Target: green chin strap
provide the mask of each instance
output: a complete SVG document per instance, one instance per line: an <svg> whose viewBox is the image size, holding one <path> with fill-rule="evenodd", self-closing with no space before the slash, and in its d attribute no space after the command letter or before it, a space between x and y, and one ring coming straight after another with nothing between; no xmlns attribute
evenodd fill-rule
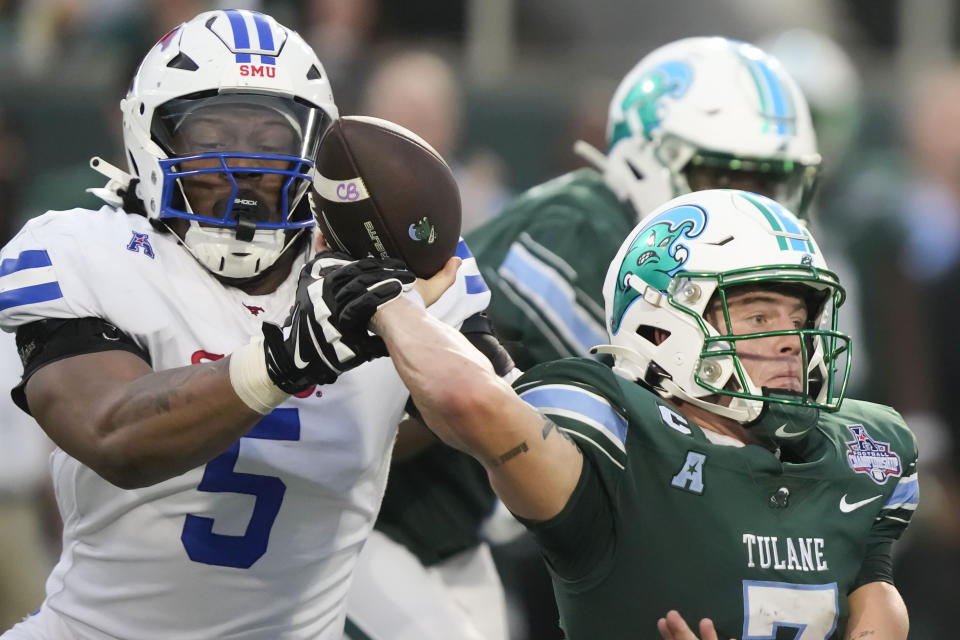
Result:
<svg viewBox="0 0 960 640"><path fill-rule="evenodd" d="M773 449L777 449L785 445L789 446L798 443L811 431L816 427L819 419L819 408L797 404L785 404L781 402L765 402L760 415L755 420L744 425L763 443ZM799 400L807 394L785 390L764 388L762 392L764 396L787 400Z"/></svg>

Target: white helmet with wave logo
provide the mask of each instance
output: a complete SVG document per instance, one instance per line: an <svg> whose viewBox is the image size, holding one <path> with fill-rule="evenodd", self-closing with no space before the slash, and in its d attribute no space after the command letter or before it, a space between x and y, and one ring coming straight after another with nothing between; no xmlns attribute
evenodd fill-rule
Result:
<svg viewBox="0 0 960 640"><path fill-rule="evenodd" d="M711 190L691 193L669 201L641 222L626 239L610 266L604 284L605 315L611 343L595 349L614 356L614 370L622 376L645 383L664 397L674 397L744 423L757 418L768 400L835 410L841 401L849 372L849 338L837 331L837 311L845 296L835 274L830 272L814 239L793 213L764 196L736 190ZM727 298L731 291L745 285L788 289L803 297L809 310L807 324L792 330L735 335L718 330L707 317L714 308L728 318ZM800 338L803 367L802 394L791 400L767 393L751 380L736 350L739 341L789 334Z"/></svg>
<svg viewBox="0 0 960 640"><path fill-rule="evenodd" d="M765 194L801 214L809 201L820 160L808 106L796 84L777 60L750 44L718 37L698 37L679 40L658 48L642 59L622 80L611 101L607 127L607 158L600 159L607 184L621 199L630 201L640 219L668 199L694 190L714 188L741 188Z"/></svg>

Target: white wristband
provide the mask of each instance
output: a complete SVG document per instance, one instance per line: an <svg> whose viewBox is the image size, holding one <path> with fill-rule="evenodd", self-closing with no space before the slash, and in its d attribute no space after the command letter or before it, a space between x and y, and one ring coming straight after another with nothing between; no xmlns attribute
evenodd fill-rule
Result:
<svg viewBox="0 0 960 640"><path fill-rule="evenodd" d="M291 396L274 385L267 372L262 336L254 338L250 343L235 350L230 356L229 369L230 382L238 397L251 409L263 415L268 414Z"/></svg>

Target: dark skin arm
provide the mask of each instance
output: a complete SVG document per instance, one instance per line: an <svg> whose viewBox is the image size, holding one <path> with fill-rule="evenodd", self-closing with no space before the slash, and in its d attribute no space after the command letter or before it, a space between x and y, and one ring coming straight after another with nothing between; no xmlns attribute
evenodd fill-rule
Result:
<svg viewBox="0 0 960 640"><path fill-rule="evenodd" d="M142 359L124 351L106 351L75 356L51 363L38 370L27 382L25 393L33 415L52 440L66 452L118 487L129 489L153 485L204 464L224 451L262 418L237 396L230 382L228 368L229 358L155 373Z"/></svg>

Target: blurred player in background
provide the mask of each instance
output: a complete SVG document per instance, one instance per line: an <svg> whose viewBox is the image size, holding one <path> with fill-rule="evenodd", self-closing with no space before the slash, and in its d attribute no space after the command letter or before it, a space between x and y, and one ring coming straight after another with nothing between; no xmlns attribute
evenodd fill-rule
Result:
<svg viewBox="0 0 960 640"><path fill-rule="evenodd" d="M671 197L696 189L737 187L775 198L801 213L809 200L820 159L806 101L780 63L751 45L718 37L686 38L663 46L643 58L622 80L609 106L606 155L581 142L577 147L596 167L577 170L527 191L492 221L466 236L493 294L489 314L499 335L520 369L561 357L587 354L589 348L605 340L601 292L605 270L620 242L638 220Z"/></svg>
<svg viewBox="0 0 960 640"><path fill-rule="evenodd" d="M318 278L341 260L312 258L313 213L306 198L320 137L338 115L321 62L298 35L264 14L237 9L204 13L170 31L147 53L121 106L128 174L96 157L91 163L111 180L95 193L107 203L100 209L50 212L29 222L0 254L0 326L15 333L26 373L13 395L58 445L51 465L64 527L62 556L47 582L47 595L41 610L3 635L4 640L82 638L304 638L341 638L350 572L379 508L396 428L409 396L389 361L375 343L336 334L326 319L337 307ZM488 292L469 294L460 276L439 313L455 325L486 306ZM373 307L398 296L414 277L400 266L367 283Z"/></svg>
<svg viewBox="0 0 960 640"><path fill-rule="evenodd" d="M5 550L0 556L0 629L8 628L38 607L43 598L43 579L50 567L48 548L51 537L44 528L49 503L53 503L47 463L50 446L48 439L34 421L17 408L6 393L0 396L0 492L0 548ZM24 144L17 125L5 110L0 109L0 242L7 242L18 224L16 219L24 177ZM13 335L4 333L0 337L0 388L10 388L16 384L22 372Z"/></svg>
<svg viewBox="0 0 960 640"><path fill-rule="evenodd" d="M49 440L35 422L14 405L8 394L4 393L0 398L0 474L0 546L4 551L0 556L0 630L8 628L39 607L43 599L43 581L52 564L51 540L56 532L48 532L50 522L57 519L47 517L53 502L47 462L51 448ZM13 334L1 333L0 338L0 383L7 390L18 383L21 371Z"/></svg>
<svg viewBox="0 0 960 640"><path fill-rule="evenodd" d="M448 61L439 55L424 49L408 48L392 52L374 67L359 106L359 113L387 119L418 133L438 151L450 164L461 191L463 214L462 228L465 234L491 218L507 204L510 194L503 182L503 162L493 151L483 148L470 150L467 154L460 143L464 116L463 98L458 74Z"/></svg>
<svg viewBox="0 0 960 640"><path fill-rule="evenodd" d="M865 638L905 640L908 627L907 611L893 582L891 548L910 520L919 500L915 440L898 414L889 407L843 398L849 372L849 338L837 330L844 289L795 215L771 199L741 190L713 190L688 193L657 208L626 237L609 267L603 288L609 342L596 350L613 355L613 369L591 359L564 359L534 367L509 388L463 339L402 298L377 310L370 326L383 338L428 425L445 441L482 461L500 498L534 534L551 572L566 639L649 638L657 628L668 639L693 637L680 618L713 620L700 627L704 638L774 638L785 626L805 639Z"/></svg>

